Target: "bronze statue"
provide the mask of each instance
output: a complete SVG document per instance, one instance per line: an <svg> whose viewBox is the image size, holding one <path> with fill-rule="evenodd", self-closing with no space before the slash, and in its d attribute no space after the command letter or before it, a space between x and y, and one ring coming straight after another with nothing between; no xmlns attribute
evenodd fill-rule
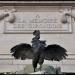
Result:
<svg viewBox="0 0 75 75"><path fill-rule="evenodd" d="M49 60L54 61L61 61L62 59L66 59L66 56L69 56L65 53L67 52L65 48L61 47L61 46L56 44L48 45L47 47L46 42L45 40L40 40L40 31L39 30L35 30L33 33L34 37L35 36L32 40L32 42L31 40L32 45L26 43L22 43L17 45L12 48L11 47L11 52L15 59L17 59L21 58L23 60L28 59L32 59L33 60L32 63L34 70L35 73L37 66L38 63L40 66L40 70L41 70L43 62L45 61L43 60L47 60L51 61Z"/></svg>

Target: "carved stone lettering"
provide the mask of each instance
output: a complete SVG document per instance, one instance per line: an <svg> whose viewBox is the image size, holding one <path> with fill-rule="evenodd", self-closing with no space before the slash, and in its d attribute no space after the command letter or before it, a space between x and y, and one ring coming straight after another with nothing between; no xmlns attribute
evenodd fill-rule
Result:
<svg viewBox="0 0 75 75"><path fill-rule="evenodd" d="M68 8L63 8L65 9L53 10L53 9L49 11L45 11L45 8L44 10L43 8L44 11L40 11L40 10L36 12L37 11L23 11L19 12L21 11L14 12L14 14L16 18L14 23L10 23L6 21L4 23L5 28L4 33L31 33L35 30L40 30L42 34L43 33L66 33L66 32L70 33L71 31L71 18L69 15L67 19L67 23L65 23L65 24L61 22L62 14L63 16L64 12L70 12L71 14L71 8L69 11Z"/></svg>

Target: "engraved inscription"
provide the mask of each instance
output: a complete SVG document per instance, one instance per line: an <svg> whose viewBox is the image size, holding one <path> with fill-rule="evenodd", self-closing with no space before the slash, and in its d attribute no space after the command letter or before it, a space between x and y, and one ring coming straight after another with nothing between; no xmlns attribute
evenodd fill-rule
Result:
<svg viewBox="0 0 75 75"><path fill-rule="evenodd" d="M52 33L65 32L71 32L71 18L69 15L68 19L68 23L65 24L61 23L61 18L63 14L63 12L66 10L64 10L61 12L57 11L59 10L55 11L48 12L44 10L43 12L39 11L35 12L31 11L33 12L16 12L14 13L16 17L16 21L14 23L10 23L6 21L5 21L4 25L5 23L5 31L3 32L8 33L31 33L35 30L40 30L40 31L45 33L46 31L47 33L50 32L48 33L52 32L50 33L54 32Z"/></svg>

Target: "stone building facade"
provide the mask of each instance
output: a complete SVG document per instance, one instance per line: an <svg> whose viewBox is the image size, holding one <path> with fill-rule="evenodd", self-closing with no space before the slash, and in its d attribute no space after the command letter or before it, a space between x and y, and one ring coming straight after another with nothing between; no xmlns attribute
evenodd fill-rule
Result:
<svg viewBox="0 0 75 75"><path fill-rule="evenodd" d="M14 71L13 68L16 70L19 69L23 68L24 65L28 63L30 64L31 62L31 60L16 60L11 56L10 49L14 46L20 43L27 43L31 44L32 36L33 38L32 31L36 29L40 29L41 31L41 39L46 40L47 42L47 44L58 44L62 46L67 49L68 56L66 60L63 60L59 62L53 62L45 61L45 64L49 64L57 66L55 67L60 66L63 73L64 72L75 72L75 40L75 1L19 1L0 1L0 71L2 72L7 71ZM39 24L38 21L42 20L41 22L41 26L44 25L42 29L39 26L35 27L35 23L34 25L33 21L34 23L37 18L36 24ZM59 25L61 20L65 19L65 17L68 22L64 23L60 23L63 25ZM28 24L26 26L31 24L32 27L23 27L25 28L24 31L22 25L26 24L24 23ZM19 18L20 20L14 22L15 16L13 15L17 12L18 12L16 16L16 20L17 19ZM21 19L26 20L29 21L30 18L32 21L27 23L23 21L21 21ZM51 23L51 28L53 29L48 29L50 28L46 26L47 24ZM66 18L65 14L68 13L68 15ZM6 14L6 16L4 17L2 16ZM23 19L23 17L25 14L25 18ZM52 28L52 25L56 25L56 26L53 26ZM26 17L25 13L26 14L28 15ZM17 26L20 25L20 27ZM44 26L45 26L47 27L45 28ZM25 29L29 28L28 29L28 30ZM42 19L45 18L44 20ZM53 18L53 23L52 21ZM12 27L15 26L17 27ZM48 16L49 14L49 18ZM7 67L8 65L8 69ZM16 10L13 10L14 9ZM31 16L28 16L29 15ZM10 22L12 23L9 23ZM57 25L58 24L58 27ZM11 70L10 69L11 67Z"/></svg>

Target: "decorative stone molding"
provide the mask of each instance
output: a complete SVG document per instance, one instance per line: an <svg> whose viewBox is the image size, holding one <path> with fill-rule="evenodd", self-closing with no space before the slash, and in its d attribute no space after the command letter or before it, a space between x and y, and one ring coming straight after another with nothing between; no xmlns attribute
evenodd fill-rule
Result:
<svg viewBox="0 0 75 75"><path fill-rule="evenodd" d="M0 20L2 20L6 17L10 15L7 13L1 13L0 16Z"/></svg>
<svg viewBox="0 0 75 75"><path fill-rule="evenodd" d="M8 18L7 21L11 23L14 23L16 18L14 14L12 13L10 13Z"/></svg>
<svg viewBox="0 0 75 75"><path fill-rule="evenodd" d="M52 6L36 6L34 10L34 6L23 6L19 7L21 6L17 7L19 6L14 6L14 8L18 11L16 12L9 13L9 16L7 21L5 22L4 23L5 29L4 33L32 33L33 31L33 30L37 29L35 30L39 29L41 32L42 33L69 33L73 32L71 30L71 19L70 15L68 19L70 21L68 21L69 23L64 24L59 21L62 19L60 19L65 11L66 11L69 12L71 12L71 9L70 7L68 7L64 6L66 7L61 7L61 8L57 6L58 7ZM68 10L68 8L70 9L69 11Z"/></svg>
<svg viewBox="0 0 75 75"><path fill-rule="evenodd" d="M15 15L13 13L17 11L15 9L11 9L10 11L6 9L7 10L3 10L5 11L1 13L0 16L0 20L2 20L7 17L6 21L11 22L9 23L13 23L15 20Z"/></svg>
<svg viewBox="0 0 75 75"><path fill-rule="evenodd" d="M65 5L67 7L72 5L73 6L75 2L75 1L21 1L19 2L19 1L0 1L0 4L1 6L9 6L9 7L12 6L13 7L13 9L15 9L15 6L39 6L40 5L40 6L54 6L60 8L61 9L64 7L65 8ZM49 27L52 28L53 30L46 31L46 30L42 31L42 33L59 33L60 32L60 33L72 33L71 24L70 24L72 22L68 21L69 19L67 19L68 16L64 14L62 16L60 20L62 24L65 24L63 25L63 28L61 27L61 29L58 28L56 26L53 27L53 26ZM31 30L29 29L29 30L25 30L25 29L24 30L21 28L21 31L19 27L19 32L17 27L17 30L12 28L11 28L12 30L8 29L8 27L7 27L6 22L4 23L6 26L4 27L5 30L4 30L4 33L32 33L33 32L32 29ZM16 15L12 11L9 13L9 15L6 21L9 22L11 24L15 23L16 20L17 20L17 18ZM69 25L65 25L68 24L67 22L70 22ZM16 25L11 26L11 27L16 26ZM14 12L17 10L14 10ZM69 17L71 17L70 15ZM24 26L23 28L25 28ZM57 30L55 28L57 28ZM63 29L65 29L64 31ZM45 25L45 26L47 26ZM69 28L67 29L67 28ZM22 24L21 24L22 25ZM55 25L55 24L54 24ZM20 27L20 26L19 26ZM21 27L22 27L22 26ZM10 27L9 27L10 28ZM27 28L26 28L27 29ZM59 29L59 30L58 29ZM62 29L62 30L61 29ZM30 30L30 31L29 30ZM61 31L60 30L61 30ZM44 31L45 31L45 32Z"/></svg>

